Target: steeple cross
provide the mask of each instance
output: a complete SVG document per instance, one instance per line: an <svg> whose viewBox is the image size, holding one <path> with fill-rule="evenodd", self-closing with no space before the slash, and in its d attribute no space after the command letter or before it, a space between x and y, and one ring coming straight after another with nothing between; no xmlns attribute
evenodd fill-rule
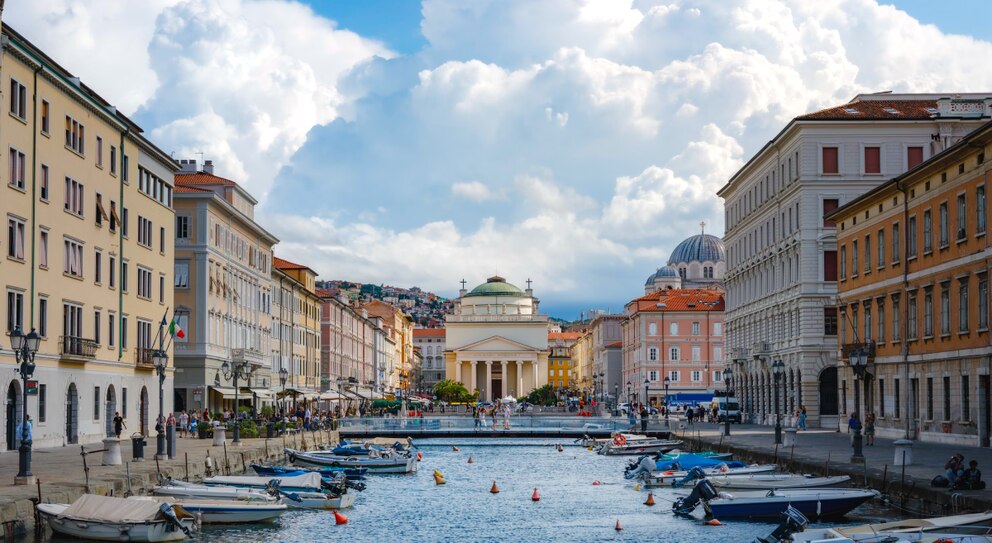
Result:
<svg viewBox="0 0 992 543"><path fill-rule="evenodd" d="M702 234L705 234L705 229L706 223L705 221L701 221L700 223Z"/></svg>
<svg viewBox="0 0 992 543"><path fill-rule="evenodd" d="M531 289L532 280L528 278L526 281L528 291L529 290Z"/></svg>
<svg viewBox="0 0 992 543"><path fill-rule="evenodd" d="M466 287L466 283L468 282L464 279L463 279L460 281L463 291Z"/></svg>

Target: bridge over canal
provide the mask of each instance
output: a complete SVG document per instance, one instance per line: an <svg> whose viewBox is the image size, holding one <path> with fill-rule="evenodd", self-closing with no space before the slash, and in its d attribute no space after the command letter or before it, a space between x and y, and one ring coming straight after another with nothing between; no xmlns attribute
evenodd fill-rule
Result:
<svg viewBox="0 0 992 543"><path fill-rule="evenodd" d="M394 437L431 438L552 438L575 439L586 436L597 438L609 437L615 431L630 431L631 427L626 418L610 417L544 416L518 415L511 418L508 425L504 425L503 420L498 418L494 429L491 417L486 420L486 426L476 425L476 420L471 417L454 416L403 418L388 418L368 417L342 420L338 430L342 438ZM667 432L648 431L649 435L667 435Z"/></svg>

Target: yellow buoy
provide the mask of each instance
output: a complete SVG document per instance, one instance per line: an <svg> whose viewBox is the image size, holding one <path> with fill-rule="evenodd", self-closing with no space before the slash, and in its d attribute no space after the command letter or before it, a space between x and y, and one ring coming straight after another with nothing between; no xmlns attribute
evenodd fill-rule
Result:
<svg viewBox="0 0 992 543"><path fill-rule="evenodd" d="M446 483L446 481L442 473L435 469L433 474L436 485L442 485Z"/></svg>
<svg viewBox="0 0 992 543"><path fill-rule="evenodd" d="M635 484L635 486L633 487L635 491L640 491L641 489L641 485L639 484Z"/></svg>

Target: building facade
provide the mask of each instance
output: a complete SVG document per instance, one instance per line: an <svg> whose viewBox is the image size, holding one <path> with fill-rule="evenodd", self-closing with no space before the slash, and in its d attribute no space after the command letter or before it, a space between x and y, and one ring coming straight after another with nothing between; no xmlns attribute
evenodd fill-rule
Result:
<svg viewBox="0 0 992 543"><path fill-rule="evenodd" d="M461 288L453 310L446 318L446 373L451 378L464 384L469 391L477 390L488 401L509 395L520 397L547 383L548 367L548 317L539 313L539 302L529 285L525 292L496 275L471 291Z"/></svg>
<svg viewBox="0 0 992 543"><path fill-rule="evenodd" d="M437 383L446 378L444 357L445 345L445 328L415 328L413 332L414 345L419 348L423 358L421 371L423 389L432 390Z"/></svg>
<svg viewBox="0 0 992 543"><path fill-rule="evenodd" d="M594 379L598 379L596 385L603 401L610 399L616 399L624 386L624 375L622 365L622 354L621 349L623 337L623 322L627 319L626 315L603 314L594 318L590 325L592 364L592 372Z"/></svg>
<svg viewBox="0 0 992 543"><path fill-rule="evenodd" d="M3 26L0 62L5 98L0 105L9 113L0 117L0 136L7 160L0 204L8 232L0 247L6 257L0 264L7 335L17 328L27 335L33 329L42 337L29 390L28 414L32 417L35 448L94 442L113 434L112 419L118 410L127 420L130 431L150 435L158 412L159 386L150 354L163 337L160 322L173 317L173 203L175 162L142 135L142 129L9 26ZM7 407L0 416L5 429L3 447L11 451L19 446L15 429L22 416L22 384L15 372L8 371L5 378ZM170 356L164 392L165 413L172 410L172 349L166 336L162 345ZM8 369L14 368L15 358L6 343L0 357Z"/></svg>
<svg viewBox="0 0 992 543"><path fill-rule="evenodd" d="M985 125L921 165L850 202L829 216L837 225L839 338L840 369L838 394L842 413L871 412L877 417L876 434L883 436L971 446L990 446L990 366L992 346L989 330L989 275L992 252L987 241L989 216L987 195L990 166L985 157L992 156L992 123ZM869 353L866 377L856 380L851 366L845 362L851 351L864 349ZM860 388L860 405L855 406L855 384Z"/></svg>
<svg viewBox="0 0 992 543"><path fill-rule="evenodd" d="M576 364L572 357L572 347L586 334L582 332L562 332L548 332L549 359L547 381L555 390L562 391L568 390L575 385Z"/></svg>
<svg viewBox="0 0 992 543"><path fill-rule="evenodd" d="M321 316L321 391L340 390L343 383L361 386L380 395L384 374L376 344L376 335L382 333L381 319L371 318L364 309L353 307L348 299L339 293L329 291L317 290L322 299Z"/></svg>
<svg viewBox="0 0 992 543"><path fill-rule="evenodd" d="M273 392L283 390L277 376L284 367L287 373L286 392L298 404L300 400L316 400L321 389L320 369L321 363L321 308L323 303L316 290L316 272L304 265L273 257L271 280L275 300L271 309L272 327L271 357L270 372L277 379L272 385Z"/></svg>
<svg viewBox="0 0 992 543"><path fill-rule="evenodd" d="M212 162L207 161L199 171L195 160L182 160L182 169L176 176L174 290L176 319L186 336L175 341L176 364L175 403L177 410L208 410L213 413L234 408L235 401L242 407L260 408L273 400L269 391L273 378L278 382L277 374L270 371L269 356L273 347L271 314L273 306L272 265L272 249L278 240L254 220L255 199L234 181L214 175ZM237 392L232 381L221 372L223 363L247 361L254 370L247 383L239 379Z"/></svg>
<svg viewBox="0 0 992 543"><path fill-rule="evenodd" d="M786 413L801 405L807 406L809 425L838 426L837 338L838 320L835 303L837 290L837 247L834 223L824 216L886 180L916 166L969 133L989 117L987 95L901 95L884 93L858 96L848 104L797 117L757 153L717 193L724 199L728 272L726 276L728 356L734 364L734 386L745 410L756 421L774 421L772 362L781 359L785 364L785 393L781 409Z"/></svg>
<svg viewBox="0 0 992 543"><path fill-rule="evenodd" d="M623 324L622 357L623 378L631 384L635 400L660 404L667 393L669 403L699 401L712 396L715 388L722 388L722 372L724 368L724 297L719 291L707 289L673 289L658 291L635 299L626 305ZM668 391L664 385L666 376L669 381ZM645 387L648 395L645 401Z"/></svg>
<svg viewBox="0 0 992 543"><path fill-rule="evenodd" d="M413 321L411 317L395 306L378 300L374 300L361 306L368 314L370 318L377 318L381 320L384 334L394 348L394 353L386 361L391 362L390 366L382 367L382 382L387 393L394 393L398 390L408 392L412 389L412 378L419 369L414 367L413 344Z"/></svg>

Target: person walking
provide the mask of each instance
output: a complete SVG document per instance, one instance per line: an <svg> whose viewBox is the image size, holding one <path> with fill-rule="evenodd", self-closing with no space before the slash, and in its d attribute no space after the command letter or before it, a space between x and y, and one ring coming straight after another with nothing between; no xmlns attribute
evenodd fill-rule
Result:
<svg viewBox="0 0 992 543"><path fill-rule="evenodd" d="M640 410L641 428L642 433L647 431L648 417L649 413L646 407L642 405Z"/></svg>
<svg viewBox="0 0 992 543"><path fill-rule="evenodd" d="M686 412L687 425L692 425L693 423L694 418L695 414L694 410L690 408Z"/></svg>
<svg viewBox="0 0 992 543"><path fill-rule="evenodd" d="M480 428L481 424L479 410L478 406L473 406L472 410L472 414L474 421L474 429L478 431Z"/></svg>
<svg viewBox="0 0 992 543"><path fill-rule="evenodd" d="M113 419L113 426L115 435L117 439L120 439L121 434L124 428L126 428L126 424L123 417L120 414L120 412L115 412L115 415Z"/></svg>
<svg viewBox="0 0 992 543"><path fill-rule="evenodd" d="M180 437L186 437L189 425L189 416L184 409L180 414L179 419L179 425Z"/></svg>
<svg viewBox="0 0 992 543"><path fill-rule="evenodd" d="M865 418L865 425L864 432L865 436L866 446L874 446L875 430L875 416L872 412L868 412Z"/></svg>
<svg viewBox="0 0 992 543"><path fill-rule="evenodd" d="M851 438L853 444L854 438L856 432L862 430L862 424L857 412L855 411L851 413L848 423L848 427Z"/></svg>
<svg viewBox="0 0 992 543"><path fill-rule="evenodd" d="M806 408L803 404L800 409L798 421L798 425L799 429L803 430L807 430L807 426L806 422L807 416L807 412Z"/></svg>

